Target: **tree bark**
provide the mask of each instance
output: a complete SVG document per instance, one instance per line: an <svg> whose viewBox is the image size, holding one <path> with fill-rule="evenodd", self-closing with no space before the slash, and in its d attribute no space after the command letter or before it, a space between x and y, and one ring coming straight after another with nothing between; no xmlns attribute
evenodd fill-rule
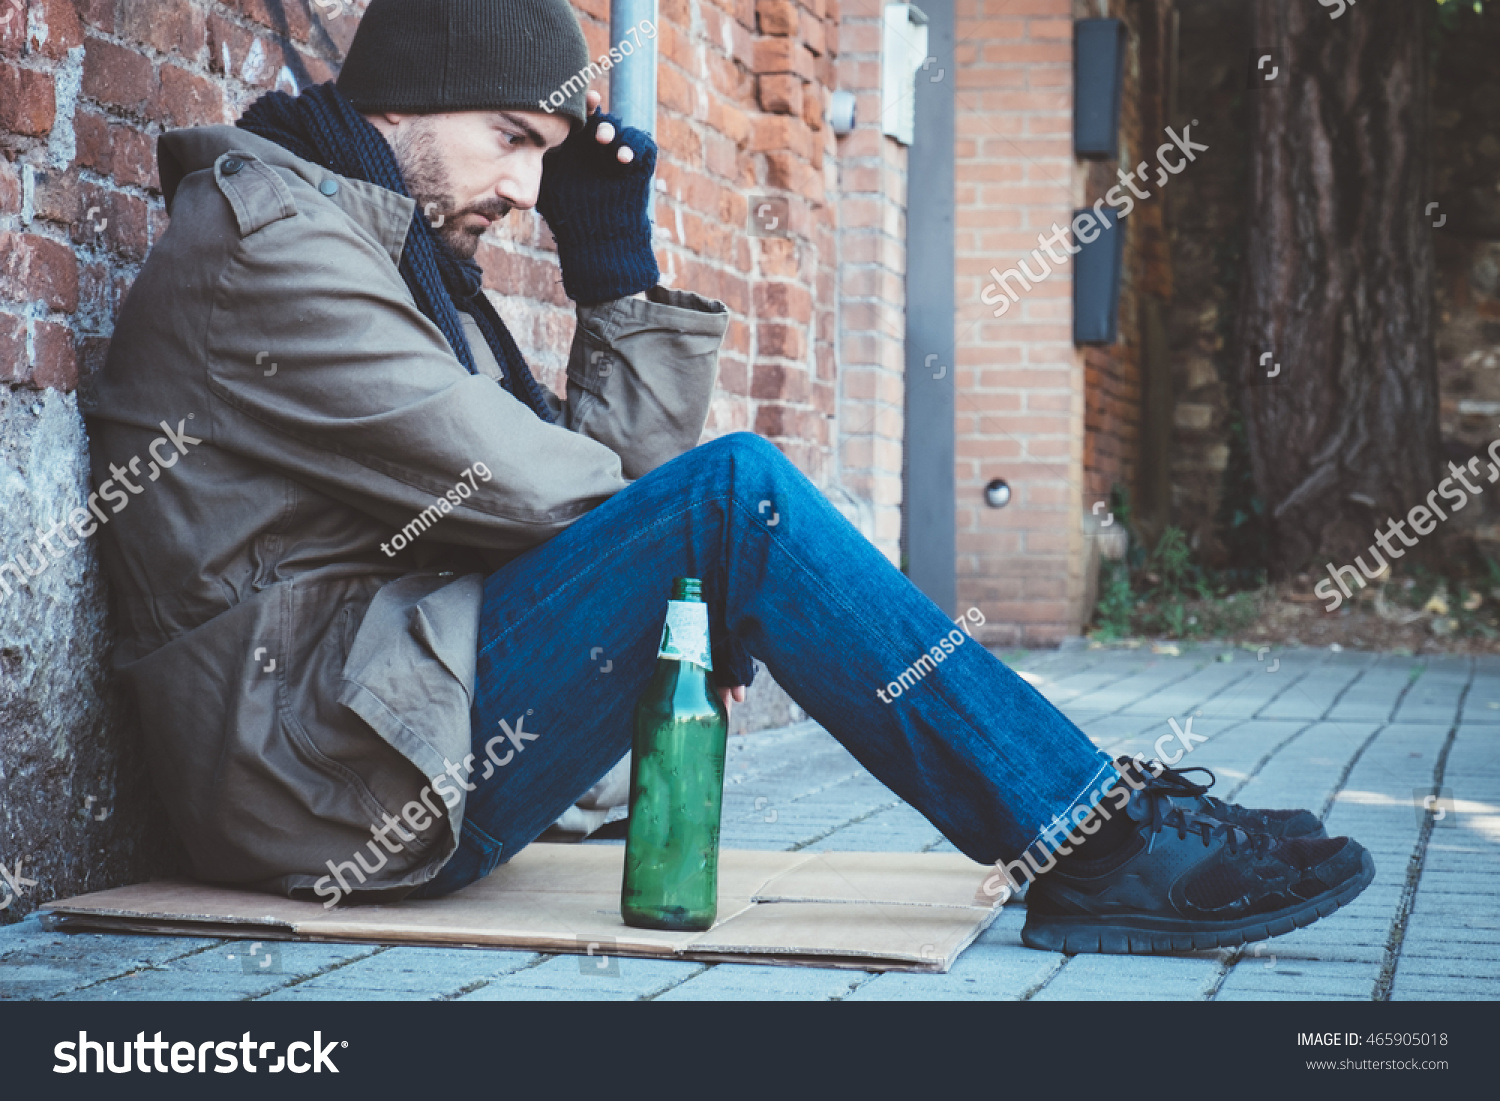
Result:
<svg viewBox="0 0 1500 1101"><path fill-rule="evenodd" d="M1432 217L1426 216L1429 143L1427 51L1430 1L1364 0L1334 20L1330 9L1301 0L1251 0L1252 138L1249 226L1237 349L1238 371L1256 486L1270 520L1271 572L1278 577L1330 558L1342 565L1371 544L1374 531L1424 497L1440 481L1440 443L1432 310ZM1281 70L1273 81L1263 82L1275 64ZM1260 53L1274 56L1256 72Z"/></svg>

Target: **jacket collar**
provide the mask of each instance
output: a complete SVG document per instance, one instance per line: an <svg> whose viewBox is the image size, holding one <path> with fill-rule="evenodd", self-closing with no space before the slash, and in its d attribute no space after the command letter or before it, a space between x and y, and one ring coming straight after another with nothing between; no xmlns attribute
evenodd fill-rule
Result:
<svg viewBox="0 0 1500 1101"><path fill-rule="evenodd" d="M334 195L326 197L384 247L397 265L417 207L414 200L368 182L338 175L315 163L304 160L274 142L233 126L212 126L166 132L158 140L159 173L169 214L180 182L196 171L211 171L218 158L227 153L245 154L273 167L290 171L316 190L327 180L335 180L339 185Z"/></svg>

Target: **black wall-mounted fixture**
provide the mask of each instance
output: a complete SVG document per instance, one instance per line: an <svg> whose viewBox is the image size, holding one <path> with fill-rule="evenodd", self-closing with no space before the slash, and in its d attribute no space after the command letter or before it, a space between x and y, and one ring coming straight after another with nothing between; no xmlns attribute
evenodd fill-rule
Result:
<svg viewBox="0 0 1500 1101"><path fill-rule="evenodd" d="M1087 159L1117 159L1119 151L1119 131L1126 38L1124 22L1116 19L1082 19L1074 22L1075 106L1075 157Z"/></svg>
<svg viewBox="0 0 1500 1101"><path fill-rule="evenodd" d="M1124 221L1113 209L1101 207L1102 221L1094 211L1086 208L1074 213L1075 244L1081 251L1074 257L1074 343L1078 345L1093 344L1113 344L1117 338L1124 243L1126 232ZM1086 216L1084 235L1078 235L1079 218Z"/></svg>

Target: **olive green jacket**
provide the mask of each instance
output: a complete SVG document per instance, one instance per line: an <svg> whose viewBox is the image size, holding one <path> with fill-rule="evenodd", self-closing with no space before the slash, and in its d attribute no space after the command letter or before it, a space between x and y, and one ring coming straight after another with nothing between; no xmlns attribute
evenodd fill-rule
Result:
<svg viewBox="0 0 1500 1101"><path fill-rule="evenodd" d="M159 142L160 175L172 221L126 298L104 366L85 393L102 551L118 618L115 665L136 694L151 770L201 879L302 895L367 844L389 814L410 838L360 888L399 897L433 876L456 848L463 799L417 802L431 781L468 756L483 575L559 532L630 482L699 442L728 316L723 304L668 289L579 310L558 425L545 424L499 385L493 355L470 328L479 376L465 371L437 327L419 312L396 267L416 204L390 191L333 173L232 126L169 132Z"/></svg>

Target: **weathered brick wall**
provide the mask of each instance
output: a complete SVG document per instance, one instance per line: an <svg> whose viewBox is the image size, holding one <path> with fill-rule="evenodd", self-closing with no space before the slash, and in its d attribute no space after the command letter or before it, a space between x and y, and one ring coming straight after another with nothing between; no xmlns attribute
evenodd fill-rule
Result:
<svg viewBox="0 0 1500 1101"><path fill-rule="evenodd" d="M176 847L143 773L131 709L107 673L110 621L91 540L45 559L39 542L88 492L86 440L74 393L103 355L118 307L147 250L166 226L154 163L154 138L166 128L225 122L254 95L279 83L290 88L329 76L340 45L338 27L312 21L307 5L253 0L240 4L151 3L134 0L0 0L0 379L0 473L7 503L0 544L0 863L24 869L23 897L0 897L0 920L15 919L44 899L173 868ZM6 563L28 563L38 571L24 583Z"/></svg>
<svg viewBox="0 0 1500 1101"><path fill-rule="evenodd" d="M841 12L838 0L661 0L658 138L661 147L654 212L663 282L723 299L733 311L707 435L751 428L771 438L894 558L899 541L904 150L879 134L878 2ZM228 123L266 89L296 90L334 76L366 0L0 0L0 381L0 473L8 503L0 534L1 563L87 493L86 442L74 392L99 365L129 283L167 222L155 167L155 140L168 128ZM41 882L25 899L0 900L0 921L13 919L47 898L121 881L172 865L172 845L144 780L129 714L103 666L110 646L106 598L87 542L0 604L0 860ZM491 293L540 376L558 388L574 317L561 289L551 237L538 216L519 211L480 250ZM862 96L860 129L836 140L824 120L834 80ZM608 0L576 0L593 57L609 47ZM765 203L784 213L771 229L751 216ZM838 59L844 26L855 42L846 65ZM840 379L841 342L856 370Z"/></svg>
<svg viewBox="0 0 1500 1101"><path fill-rule="evenodd" d="M1079 630L1084 596L1084 535L1079 516L1083 493L1084 379L1081 356L1072 344L1071 271L1064 265L1030 288L998 320L981 297L994 269L1003 272L1030 257L1040 235L1066 223L1080 194L1072 152L1072 0L957 0L957 207L956 216L958 604L978 606L987 617L986 641L1050 645ZM983 488L993 478L1003 478L1013 488L1011 503L1000 510L986 507Z"/></svg>

